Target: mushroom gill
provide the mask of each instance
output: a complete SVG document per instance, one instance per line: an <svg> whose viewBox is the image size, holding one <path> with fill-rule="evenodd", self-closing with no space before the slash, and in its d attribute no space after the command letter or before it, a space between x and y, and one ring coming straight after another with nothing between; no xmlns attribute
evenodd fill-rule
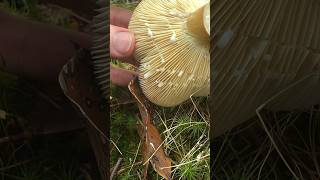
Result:
<svg viewBox="0 0 320 180"><path fill-rule="evenodd" d="M263 108L275 111L299 109L309 109L312 105L320 103L320 8L319 0L301 1L289 1L283 0L273 1L257 0L229 1L211 0L213 13L212 20L214 26L211 43L212 59L211 70L213 74L211 81L214 85L210 101L211 105L210 113L214 115L214 128L213 135L218 136L253 117Z"/></svg>
<svg viewBox="0 0 320 180"><path fill-rule="evenodd" d="M141 88L146 97L153 103L165 107L175 106L185 101L191 96L205 96L209 95L210 87L210 56L209 52L210 44L209 36L210 22L210 9L208 0L171 0L166 1L162 0L142 0L134 12L128 28L135 34L136 42L136 48L135 57L140 63L139 72L140 70L139 80Z"/></svg>

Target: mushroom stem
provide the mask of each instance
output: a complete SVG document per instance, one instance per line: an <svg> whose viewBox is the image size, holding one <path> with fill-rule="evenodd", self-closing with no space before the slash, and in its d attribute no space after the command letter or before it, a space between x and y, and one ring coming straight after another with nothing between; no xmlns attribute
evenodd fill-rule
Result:
<svg viewBox="0 0 320 180"><path fill-rule="evenodd" d="M187 19L187 28L190 33L202 39L209 39L210 33L210 6L208 2L207 4L198 9L191 14Z"/></svg>

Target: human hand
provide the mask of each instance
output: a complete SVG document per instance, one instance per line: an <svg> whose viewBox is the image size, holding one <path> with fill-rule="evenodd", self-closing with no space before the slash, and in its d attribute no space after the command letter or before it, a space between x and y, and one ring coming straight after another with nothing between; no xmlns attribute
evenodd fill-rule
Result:
<svg viewBox="0 0 320 180"><path fill-rule="evenodd" d="M110 29L110 53L112 58L116 58L122 60L122 61L130 64L137 65L137 62L133 59L133 54L135 47L135 41L133 33L129 32L128 27L129 22L132 15L132 13L128 10L116 7L111 7L110 12L110 23L111 21ZM134 77L138 75L138 73L130 71L112 66L110 68L110 74L111 82L116 85L121 86L127 86Z"/></svg>

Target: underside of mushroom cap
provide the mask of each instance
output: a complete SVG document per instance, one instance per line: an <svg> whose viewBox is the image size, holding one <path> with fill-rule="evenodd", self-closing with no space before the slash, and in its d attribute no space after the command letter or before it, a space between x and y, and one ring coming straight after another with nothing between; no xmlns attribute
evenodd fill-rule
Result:
<svg viewBox="0 0 320 180"><path fill-rule="evenodd" d="M209 34L204 33L211 26L205 23L205 16L202 15L193 17L193 12L202 11L208 13L208 8L202 8L210 1L192 0L143 0L135 10L130 23L129 28L135 34L136 42L136 48L135 57L140 63L139 71L140 71L139 79L142 90L147 98L152 102L158 105L168 107L177 105L183 102L192 96L208 96L210 87L210 73ZM188 23L192 16L193 20L192 23ZM193 22L198 23L198 26L193 24Z"/></svg>
<svg viewBox="0 0 320 180"><path fill-rule="evenodd" d="M93 34L93 41L92 43L93 45L91 49L91 53L93 62L93 68L94 76L96 80L96 82L101 92L101 94L105 99L109 98L108 95L109 94L108 89L110 83L109 72L109 68L110 66L108 57L109 57L108 45L109 33L106 33L108 28L109 28L109 22L107 22L105 17L109 14L108 8L109 10L108 3L106 0L98 0L97 3L99 7L100 8L95 11L97 11L97 15L93 18L92 24Z"/></svg>

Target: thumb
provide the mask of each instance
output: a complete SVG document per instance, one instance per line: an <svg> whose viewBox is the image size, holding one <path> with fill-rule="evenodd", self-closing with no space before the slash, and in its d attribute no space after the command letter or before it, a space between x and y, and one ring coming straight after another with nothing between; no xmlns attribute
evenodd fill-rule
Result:
<svg viewBox="0 0 320 180"><path fill-rule="evenodd" d="M133 55L135 44L134 35L126 29L124 28L111 25L110 26L110 51L111 57L115 58L124 59L131 57Z"/></svg>

